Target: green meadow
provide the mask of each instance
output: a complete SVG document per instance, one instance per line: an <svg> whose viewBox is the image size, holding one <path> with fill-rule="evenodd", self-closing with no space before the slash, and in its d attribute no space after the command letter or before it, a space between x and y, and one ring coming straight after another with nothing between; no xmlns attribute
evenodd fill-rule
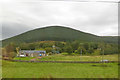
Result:
<svg viewBox="0 0 120 80"><path fill-rule="evenodd" d="M36 60L43 61L102 61L100 60L105 59L111 61L118 61L118 54L110 55L103 55L105 56L101 55L94 56L88 55L81 55L83 56L79 55L73 55L75 54L71 55L68 55L64 53L64 55L60 54L56 54L43 57L39 59L38 59L34 57L25 57L21 58L19 57L15 57L14 60L30 60L35 58Z"/></svg>
<svg viewBox="0 0 120 80"><path fill-rule="evenodd" d="M99 55L95 56L85 55L80 56L82 55L67 55L55 54L57 55L52 55L43 57L43 58L37 60L44 61L101 61L102 59L106 59L110 61L118 61L118 54L110 55Z"/></svg>
<svg viewBox="0 0 120 80"><path fill-rule="evenodd" d="M2 64L2 77L5 78L118 78L118 63L32 63L22 62L18 62L4 61L3 59Z"/></svg>

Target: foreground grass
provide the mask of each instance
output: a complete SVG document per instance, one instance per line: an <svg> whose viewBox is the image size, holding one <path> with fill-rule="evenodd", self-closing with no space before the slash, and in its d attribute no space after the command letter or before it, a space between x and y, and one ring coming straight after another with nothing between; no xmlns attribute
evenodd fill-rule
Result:
<svg viewBox="0 0 120 80"><path fill-rule="evenodd" d="M118 78L118 64L116 63L103 63L105 64L97 63L87 63L89 64L83 63L84 64L80 63L31 63L21 62L17 62L3 61L2 68L2 74L3 78L51 78L49 77L56 78ZM106 67L104 66L100 66L102 65L106 65Z"/></svg>
<svg viewBox="0 0 120 80"><path fill-rule="evenodd" d="M0 58L0 80L2 77L2 60Z"/></svg>

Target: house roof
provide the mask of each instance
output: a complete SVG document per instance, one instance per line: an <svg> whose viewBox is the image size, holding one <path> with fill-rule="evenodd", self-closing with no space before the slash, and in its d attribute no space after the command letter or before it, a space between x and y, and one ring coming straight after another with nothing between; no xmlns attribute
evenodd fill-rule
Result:
<svg viewBox="0 0 120 80"><path fill-rule="evenodd" d="M23 53L46 53L46 51L41 50L43 51L33 50L21 50L18 52Z"/></svg>

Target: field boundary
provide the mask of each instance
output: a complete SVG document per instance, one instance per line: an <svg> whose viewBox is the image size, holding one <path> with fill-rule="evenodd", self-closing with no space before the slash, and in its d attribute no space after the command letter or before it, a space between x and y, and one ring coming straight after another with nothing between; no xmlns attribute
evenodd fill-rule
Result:
<svg viewBox="0 0 120 80"><path fill-rule="evenodd" d="M29 62L42 63L118 63L118 61L103 61L105 62L99 61L34 61L22 60L9 60L7 61L20 62Z"/></svg>

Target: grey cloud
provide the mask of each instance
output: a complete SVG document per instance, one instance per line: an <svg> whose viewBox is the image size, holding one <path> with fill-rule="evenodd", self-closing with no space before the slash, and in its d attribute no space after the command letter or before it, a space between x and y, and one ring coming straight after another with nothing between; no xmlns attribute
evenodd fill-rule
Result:
<svg viewBox="0 0 120 80"><path fill-rule="evenodd" d="M86 2L86 3L70 1L71 2L57 1L40 1L42 2L35 0L36 1L31 0L29 1L25 0L25 1L16 2L13 0L12 1L14 2L8 3L4 2L3 7L4 8L3 13L4 13L3 18L3 22L5 22L4 26L3 24L3 38L7 38L24 32L33 29L43 27L51 25L61 25L70 27L76 29L86 32L92 33L98 35L102 36L101 35L107 36L117 35L117 23L118 25L117 19L118 15L117 13L118 5L114 3L98 3L93 2L93 3ZM9 7L10 6L12 7ZM19 26L21 27L18 27Z"/></svg>
<svg viewBox="0 0 120 80"><path fill-rule="evenodd" d="M3 39L11 37L22 33L28 31L32 29L28 28L30 26L20 24L18 23L3 23L2 26L2 35Z"/></svg>

